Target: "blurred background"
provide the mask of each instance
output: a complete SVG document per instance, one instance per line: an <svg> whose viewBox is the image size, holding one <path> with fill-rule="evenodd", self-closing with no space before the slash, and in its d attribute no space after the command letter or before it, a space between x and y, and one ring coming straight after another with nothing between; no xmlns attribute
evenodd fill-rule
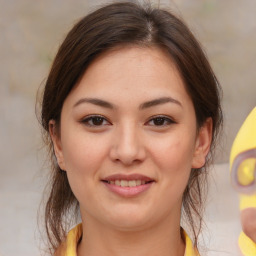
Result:
<svg viewBox="0 0 256 256"><path fill-rule="evenodd" d="M14 256L18 255L35 256L40 255L41 240L37 225L37 212L46 182L48 168L42 141L40 128L35 113L35 105L37 90L44 82L55 54L66 33L78 19L101 4L110 1L82 0L47 0L41 1L21 0L0 1L0 118L0 256ZM154 1L170 8L183 17L203 46L223 89L223 97L222 104L225 118L224 135L221 139L216 162L212 169L209 200L207 204L206 219L207 229L202 233L205 246L203 255L238 255L237 240L240 230L237 194L231 188L229 182L229 169L228 162L230 148L236 133L244 120L256 103L256 1L252 0L168 0Z"/></svg>

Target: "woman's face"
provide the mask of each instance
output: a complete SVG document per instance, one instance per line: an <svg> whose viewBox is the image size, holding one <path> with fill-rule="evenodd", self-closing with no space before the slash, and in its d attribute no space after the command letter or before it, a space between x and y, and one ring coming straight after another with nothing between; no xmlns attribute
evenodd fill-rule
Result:
<svg viewBox="0 0 256 256"><path fill-rule="evenodd" d="M65 100L61 114L60 133L54 127L54 122L50 121L50 129L60 167L67 172L68 179L73 192L80 204L82 218L88 221L92 221L120 229L125 230L145 228L166 220L171 221L175 220L179 223L183 192L186 186L192 168L199 168L204 164L204 160L209 148L211 136L211 122L207 122L197 133L195 111L191 100L185 89L182 79L167 53L155 48L126 47L107 52L94 61L85 72L82 78Z"/></svg>

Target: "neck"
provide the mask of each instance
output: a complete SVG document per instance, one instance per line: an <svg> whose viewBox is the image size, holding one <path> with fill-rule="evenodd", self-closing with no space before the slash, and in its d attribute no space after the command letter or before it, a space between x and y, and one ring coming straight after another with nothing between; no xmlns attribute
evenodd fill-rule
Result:
<svg viewBox="0 0 256 256"><path fill-rule="evenodd" d="M179 256L183 256L185 251L185 246L180 234L180 228L179 224L174 226L172 222L161 223L150 228L141 230L131 231L125 231L107 227L101 224L99 225L87 220L83 226L83 237L81 242L78 247L78 256L94 256L98 255L111 256L140 256L144 255L151 256L155 255L168 256L172 255Z"/></svg>

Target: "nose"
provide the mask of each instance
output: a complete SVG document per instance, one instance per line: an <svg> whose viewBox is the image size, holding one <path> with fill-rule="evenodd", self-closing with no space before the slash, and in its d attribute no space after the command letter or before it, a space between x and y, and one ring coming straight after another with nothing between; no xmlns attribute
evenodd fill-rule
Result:
<svg viewBox="0 0 256 256"><path fill-rule="evenodd" d="M145 146L141 137L139 133L138 129L136 129L135 125L124 125L121 127L117 128L112 142L112 146L110 150L110 157L113 161L122 163L124 165L128 166L137 163L143 162L146 156L146 153Z"/></svg>

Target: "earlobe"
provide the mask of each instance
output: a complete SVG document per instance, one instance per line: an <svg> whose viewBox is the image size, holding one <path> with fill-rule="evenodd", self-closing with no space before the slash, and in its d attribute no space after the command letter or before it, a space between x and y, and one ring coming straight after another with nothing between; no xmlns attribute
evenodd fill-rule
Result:
<svg viewBox="0 0 256 256"><path fill-rule="evenodd" d="M195 149L192 164L192 168L198 169L204 166L206 161L206 157L210 149L212 138L212 118L208 118L205 122L203 126L201 127L197 136L195 147Z"/></svg>
<svg viewBox="0 0 256 256"><path fill-rule="evenodd" d="M55 154L59 167L63 170L65 170L65 163L64 161L62 149L60 135L58 130L57 129L56 123L55 120L50 120L49 123L49 131L53 145Z"/></svg>

